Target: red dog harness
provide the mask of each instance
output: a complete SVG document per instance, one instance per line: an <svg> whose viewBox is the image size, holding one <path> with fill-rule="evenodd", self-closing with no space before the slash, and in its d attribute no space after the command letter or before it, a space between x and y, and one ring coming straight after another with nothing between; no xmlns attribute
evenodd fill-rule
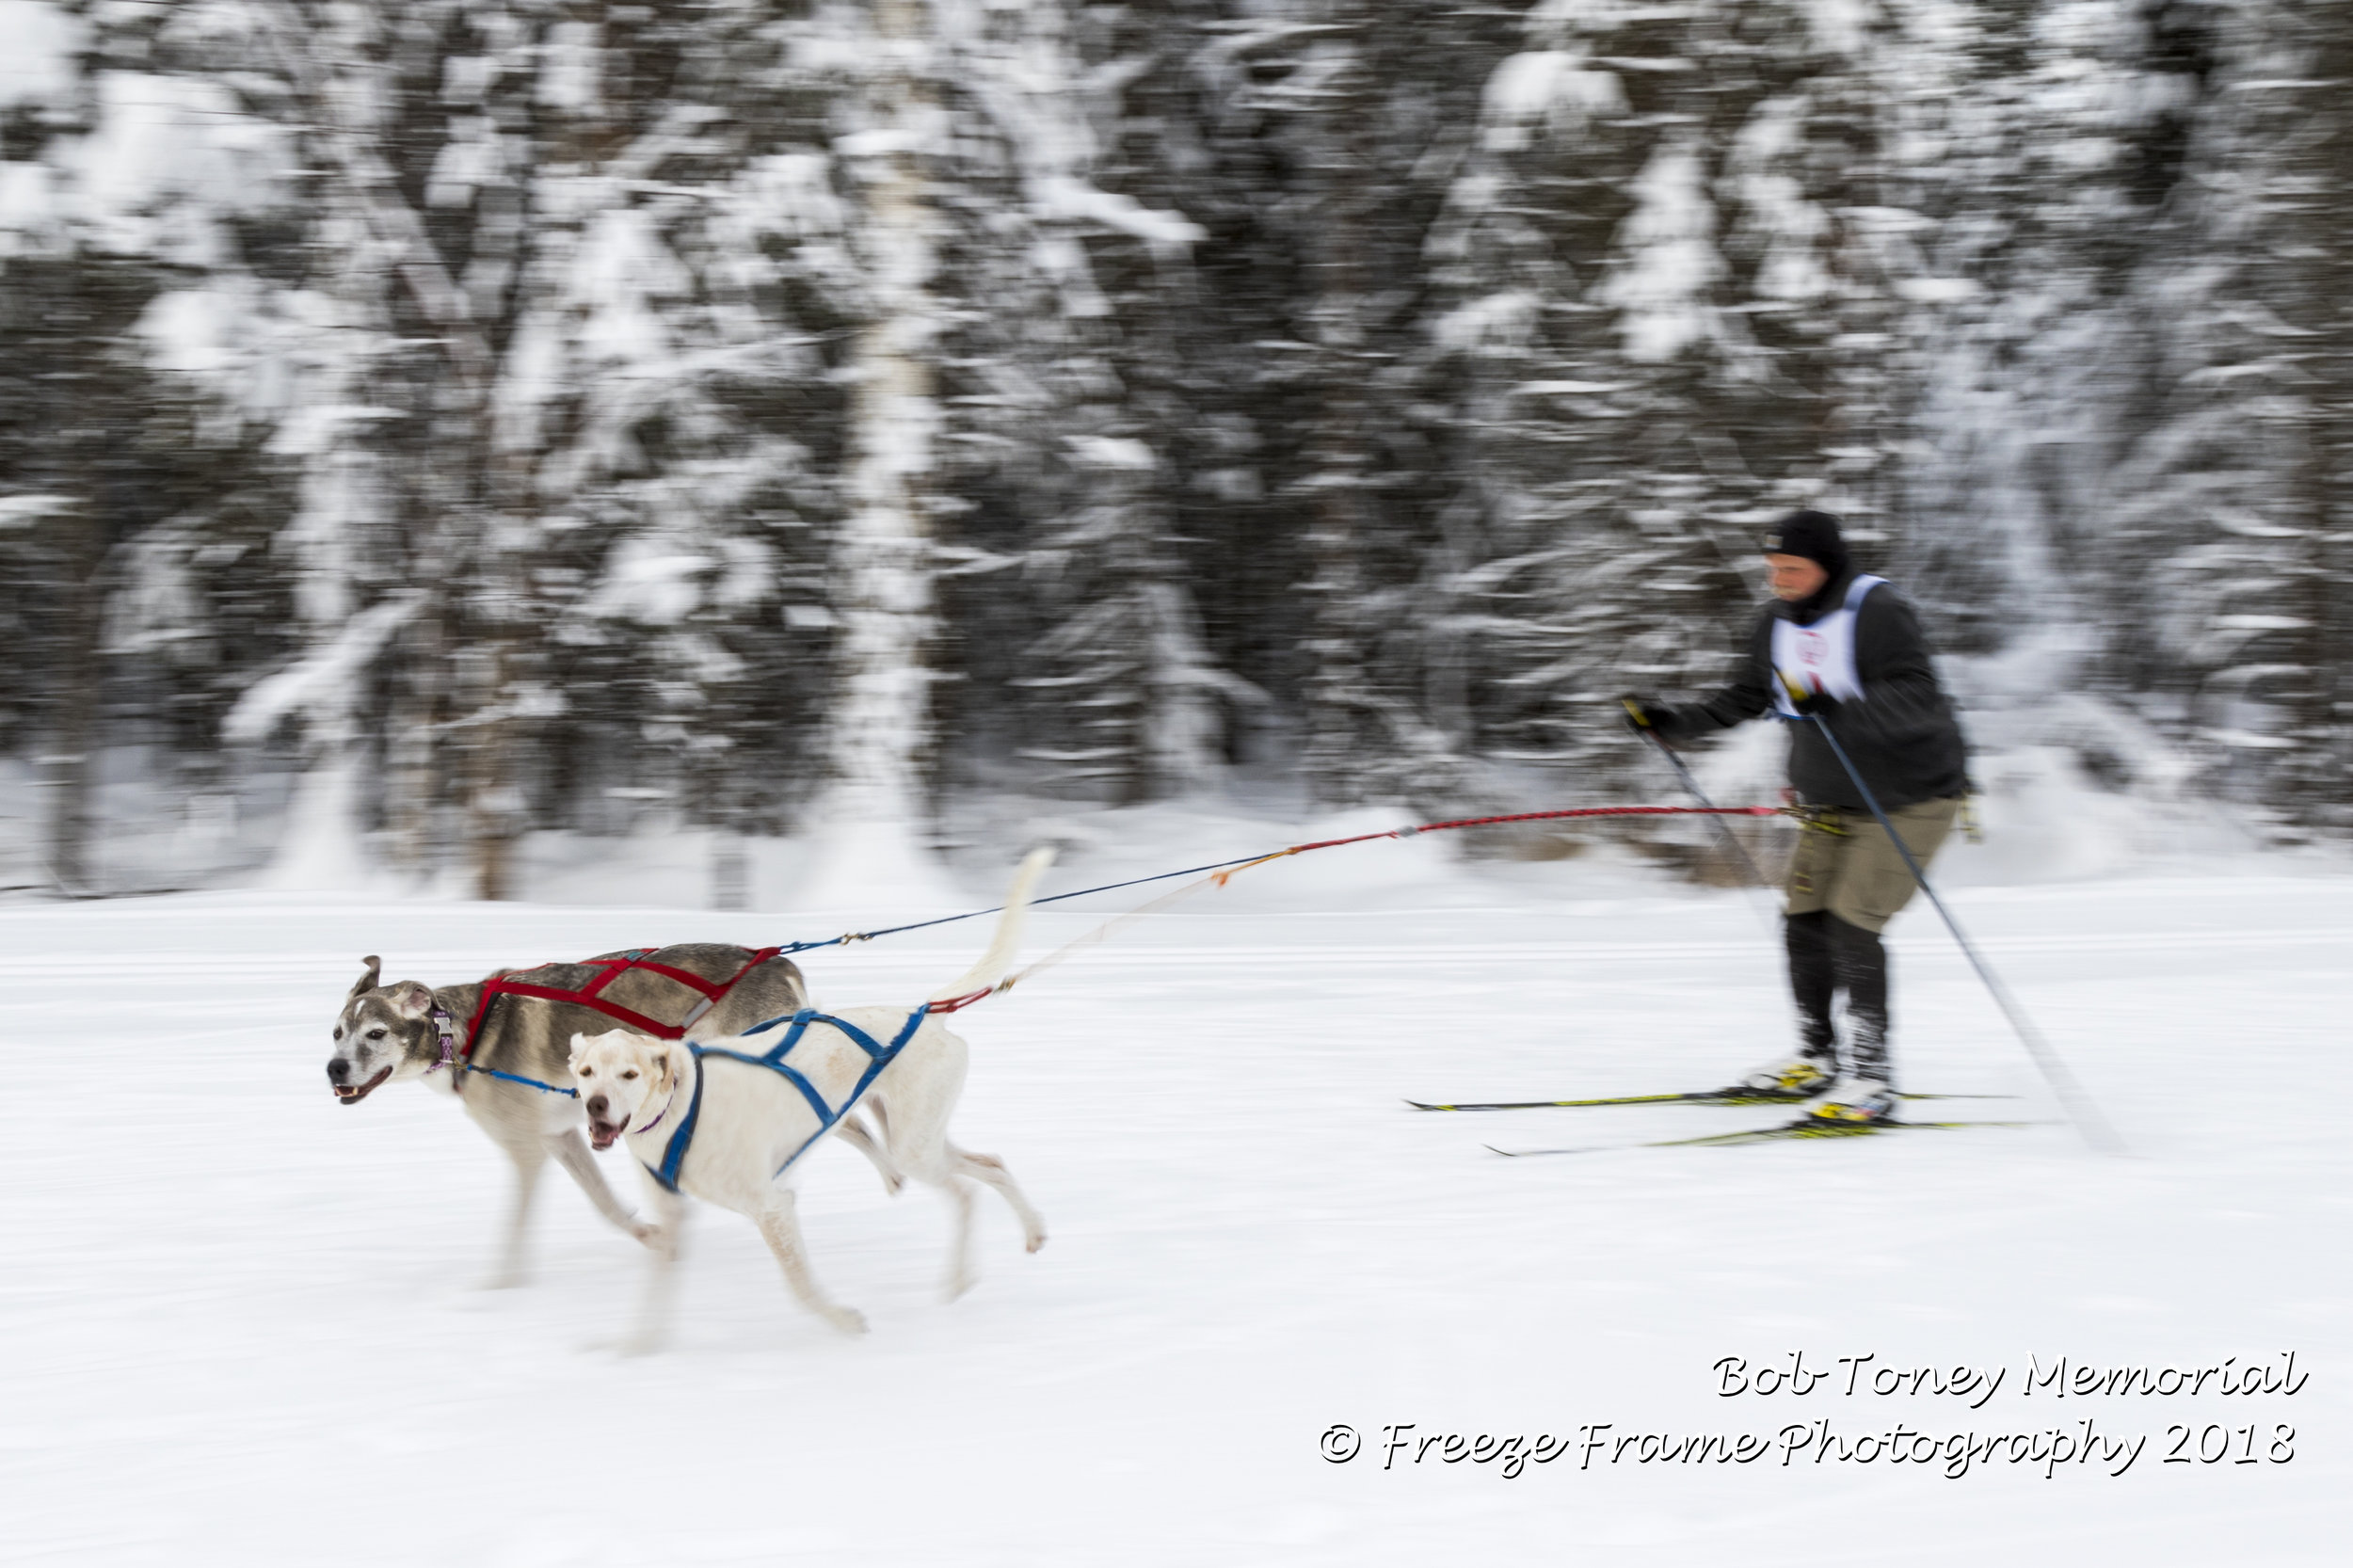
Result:
<svg viewBox="0 0 2353 1568"><path fill-rule="evenodd" d="M439 1006L433 1010L436 1026L442 1038L443 1063L456 1073L473 1073L517 1082L551 1093L576 1096L576 1090L543 1083L536 1080L472 1064L471 1059L494 1000L504 995L577 1005L600 1013L629 1028L663 1040L678 1040L752 970L786 951L774 946L752 951L749 958L727 979L715 982L677 967L650 961L649 955L660 949L632 950L567 965L548 964L538 968L586 968L600 971L589 983L573 989L519 980L512 976L537 972L532 969L504 971L483 983L478 1001L458 1045ZM675 1026L652 1018L600 995L621 975L632 970L645 970L690 988L701 998Z"/></svg>
<svg viewBox="0 0 2353 1568"><path fill-rule="evenodd" d="M780 946L755 950L749 959L727 980L716 983L675 967L648 961L648 955L660 949L632 950L611 956L585 960L570 967L595 968L600 971L591 982L574 990L517 981L509 976L533 970L507 971L486 981L458 1054L461 1062L469 1062L492 1002L502 994L580 1005L600 1013L634 1030L664 1040L681 1039L685 1030L719 1001L751 970L781 953ZM603 998L600 993L623 973L639 968L686 985L703 998L678 1025L664 1024Z"/></svg>

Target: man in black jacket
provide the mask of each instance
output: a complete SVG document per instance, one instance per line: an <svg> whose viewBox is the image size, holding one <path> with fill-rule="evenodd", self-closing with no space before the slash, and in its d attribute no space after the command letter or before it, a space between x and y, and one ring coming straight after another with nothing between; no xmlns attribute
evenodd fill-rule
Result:
<svg viewBox="0 0 2353 1568"><path fill-rule="evenodd" d="M1785 519L1764 543L1775 600L1759 619L1736 679L1701 703L1673 708L1644 696L1626 699L1633 723L1673 744L1770 712L1793 719L1789 776L1800 803L1810 809L1788 872L1785 922L1790 982L1799 1017L1800 1053L1752 1075L1737 1087L1775 1097L1817 1098L1811 1113L1842 1122L1882 1119L1893 1111L1886 955L1881 933L1915 890L1914 879L1815 722L1829 727L1916 861L1925 867L1948 834L1968 789L1965 744L1913 609L1885 581L1854 570L1836 519L1809 509ZM1832 1005L1843 990L1848 1020L1846 1072L1841 1078Z"/></svg>

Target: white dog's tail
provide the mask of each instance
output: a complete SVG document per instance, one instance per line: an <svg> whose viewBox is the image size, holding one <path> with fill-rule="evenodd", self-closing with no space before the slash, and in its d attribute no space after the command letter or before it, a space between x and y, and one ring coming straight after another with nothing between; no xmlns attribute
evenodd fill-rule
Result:
<svg viewBox="0 0 2353 1568"><path fill-rule="evenodd" d="M929 1000L943 1001L964 997L994 985L1011 967L1019 946L1024 915L1036 882L1056 857L1052 848L1042 848L1030 853L1017 870L989 947L976 965L958 979L932 994Z"/></svg>

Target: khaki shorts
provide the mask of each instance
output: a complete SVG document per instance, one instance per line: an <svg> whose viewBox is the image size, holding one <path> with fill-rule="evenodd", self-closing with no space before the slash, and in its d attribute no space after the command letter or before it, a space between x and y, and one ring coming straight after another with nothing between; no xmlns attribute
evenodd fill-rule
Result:
<svg viewBox="0 0 2353 1568"><path fill-rule="evenodd" d="M1915 879L1878 822L1868 811L1824 810L1821 820L1844 832L1833 832L1811 825L1802 827L1788 868L1785 885L1786 912L1795 916L1826 909L1842 921L1877 934L1913 897L1917 889ZM1951 831L1961 803L1958 797L1920 802L1888 813L1905 845L1924 870Z"/></svg>

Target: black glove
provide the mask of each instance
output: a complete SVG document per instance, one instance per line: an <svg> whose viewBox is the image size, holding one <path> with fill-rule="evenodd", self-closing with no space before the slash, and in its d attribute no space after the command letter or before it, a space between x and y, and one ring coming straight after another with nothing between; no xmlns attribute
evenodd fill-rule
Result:
<svg viewBox="0 0 2353 1568"><path fill-rule="evenodd" d="M1654 697L1627 694L1619 698L1625 711L1627 726L1637 734L1655 736L1662 741L1671 737L1681 726L1681 715L1674 710L1661 704Z"/></svg>
<svg viewBox="0 0 2353 1568"><path fill-rule="evenodd" d="M1833 717L1841 706L1840 700L1824 692L1815 691L1810 692L1793 688L1789 694L1790 706L1802 717L1827 721Z"/></svg>

